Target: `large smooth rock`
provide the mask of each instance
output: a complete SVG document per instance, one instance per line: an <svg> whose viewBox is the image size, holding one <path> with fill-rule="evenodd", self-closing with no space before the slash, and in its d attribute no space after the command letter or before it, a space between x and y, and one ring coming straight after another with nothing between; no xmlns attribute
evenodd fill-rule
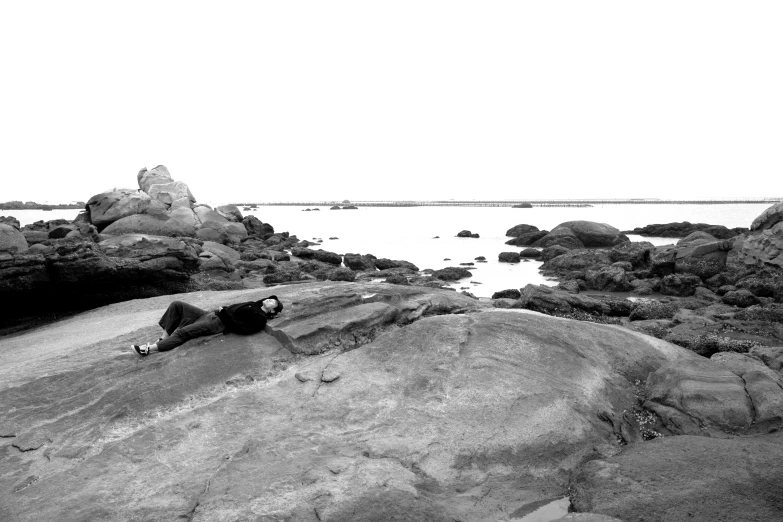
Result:
<svg viewBox="0 0 783 522"><path fill-rule="evenodd" d="M215 211L220 215L227 219L227 220L239 223L243 222L243 217L239 208L235 205L224 205L216 207Z"/></svg>
<svg viewBox="0 0 783 522"><path fill-rule="evenodd" d="M414 271L418 271L419 269L417 266L410 262L403 260L393 260L386 258L375 258L374 262L376 267L380 270L385 270L399 268L406 268Z"/></svg>
<svg viewBox="0 0 783 522"><path fill-rule="evenodd" d="M558 273L565 273L577 271L582 271L590 269L597 270L612 264L612 260L608 252L604 250L592 249L575 249L557 256L545 262L539 269L543 271L550 271Z"/></svg>
<svg viewBox="0 0 783 522"><path fill-rule="evenodd" d="M644 227L638 227L633 230L625 231L624 234L634 234L651 237L683 238L696 231L702 231L718 239L729 239L738 235L748 232L748 229L739 227L730 229L721 225L712 225L701 223L679 222L648 225Z"/></svg>
<svg viewBox="0 0 783 522"><path fill-rule="evenodd" d="M165 213L168 217L179 222L188 229L196 229L201 226L201 222L193 210L188 206L180 206L178 207L173 207Z"/></svg>
<svg viewBox="0 0 783 522"><path fill-rule="evenodd" d="M202 253L199 255L201 260L200 265L200 270L206 270L215 268L230 272L234 270L241 257L239 252L225 245L218 243L209 241L205 241L202 246Z"/></svg>
<svg viewBox="0 0 783 522"><path fill-rule="evenodd" d="M343 257L343 262L345 266L355 271L370 271L374 272L376 269L375 260L374 256L370 256L351 253L346 253Z"/></svg>
<svg viewBox="0 0 783 522"><path fill-rule="evenodd" d="M632 288L628 280L626 271L619 267L612 266L608 267L602 267L596 270L586 270L585 279L589 288L596 290L614 292L623 292L630 291Z"/></svg>
<svg viewBox="0 0 783 522"><path fill-rule="evenodd" d="M90 222L102 231L105 227L122 218L147 212L151 205L151 199L149 195L142 191L131 189L115 189L115 190L102 193L93 196L87 201L86 206Z"/></svg>
<svg viewBox="0 0 783 522"><path fill-rule="evenodd" d="M626 521L687 521L700 522L733 521L764 522L780 519L781 505L779 489L780 461L783 457L783 437L779 433L755 438L741 438L723 439L684 435L628 445L619 455L590 461L574 476L573 505L579 511L599 512Z"/></svg>
<svg viewBox="0 0 783 522"><path fill-rule="evenodd" d="M578 294L572 294L566 291L544 285L536 285L528 284L521 291L521 295L519 299L520 305L524 308L549 314L558 313L570 313L574 311L579 311L602 315L609 315L611 311L610 306L602 301Z"/></svg>
<svg viewBox="0 0 783 522"><path fill-rule="evenodd" d="M194 237L196 232L193 227L182 221L164 216L154 216L143 214L138 214L125 217L114 222L105 228L101 233L109 235L140 234L159 236L184 237Z"/></svg>
<svg viewBox="0 0 783 522"><path fill-rule="evenodd" d="M166 184L174 181L166 167L162 165L159 165L149 171L145 168L142 168L137 175L137 179L139 187L142 191L148 193L153 184Z"/></svg>
<svg viewBox="0 0 783 522"><path fill-rule="evenodd" d="M505 235L509 237L518 237L530 233L539 232L538 227L531 225L523 224L519 224L507 230Z"/></svg>
<svg viewBox="0 0 783 522"><path fill-rule="evenodd" d="M0 421L3 467L0 482L4 517L21 522L44 520L303 520L307 521L386 520L498 520L544 498L562 497L569 487L569 476L582 462L601 456L619 436L611 420L634 403L635 382L668 361L686 365L696 356L664 342L619 328L557 319L523 311L488 311L470 314L458 313L476 301L452 292L400 286L326 283L275 288L287 309L268 325L272 335L221 335L195 340L171 352L138 359L125 348L129 342L155 338L161 330L155 324L171 298L120 303L11 339L4 347L4 363L0 368ZM338 323L353 349L294 359L275 339L282 338L294 346L309 347L312 335L331 338ZM178 297L205 309L268 295L268 290L189 293ZM403 320L374 337L362 333L381 316ZM321 333L312 320L321 315Z"/></svg>
<svg viewBox="0 0 783 522"><path fill-rule="evenodd" d="M631 262L633 269L645 268L649 266L651 255L655 248L652 243L646 242L632 242L628 241L620 244L613 247L609 253L612 262Z"/></svg>
<svg viewBox="0 0 783 522"><path fill-rule="evenodd" d="M255 236L264 238L274 234L274 228L269 224L263 223L256 217L252 215L243 217L242 222L246 229L249 236Z"/></svg>
<svg viewBox="0 0 783 522"><path fill-rule="evenodd" d="M778 270L783 269L783 222L778 222L769 228L764 228L761 226L753 233L739 239L734 244L734 250L737 252L739 260L748 265L756 267L766 267Z"/></svg>
<svg viewBox="0 0 783 522"><path fill-rule="evenodd" d="M758 233L771 228L783 221L783 202L779 202L769 207L756 218L755 218L750 227L750 232Z"/></svg>
<svg viewBox="0 0 783 522"><path fill-rule="evenodd" d="M179 181L169 182L170 183L155 184L151 185L148 191L150 198L158 201L169 207L176 201L186 198L192 203L196 201L187 185L183 182Z"/></svg>
<svg viewBox="0 0 783 522"><path fill-rule="evenodd" d="M224 223L229 221L225 217L221 215L210 207L206 205L197 205L193 207L193 210L196 214L201 222L212 221Z"/></svg>
<svg viewBox="0 0 783 522"><path fill-rule="evenodd" d="M703 358L687 366L669 365L663 366L650 375L647 381L648 397L645 407L653 411L664 420L668 428L676 433L698 435L707 433L740 432L748 430L754 421L754 409L752 400L745 388L745 383L741 377L719 365Z"/></svg>
<svg viewBox="0 0 783 522"><path fill-rule="evenodd" d="M693 246L701 244L714 242L717 241L717 238L703 231L695 231L687 236L679 240L675 245L680 247L684 246Z"/></svg>
<svg viewBox="0 0 783 522"><path fill-rule="evenodd" d="M608 224L589 221L571 221L562 223L553 229L550 233L551 234L560 229L569 229L583 245L588 248L599 247L611 247L624 242L628 241L628 238L617 229Z"/></svg>
<svg viewBox="0 0 783 522"><path fill-rule="evenodd" d="M706 280L726 270L728 253L732 248L732 243L728 241L718 241L710 240L710 236L701 232L695 232L679 242L676 248L675 263L675 272L695 275L701 279Z"/></svg>
<svg viewBox="0 0 783 522"><path fill-rule="evenodd" d="M51 246L19 254L0 254L0 321L3 325L13 317L38 316L99 306L116 301L186 291L192 287L190 276L198 267L198 257L194 248L176 238L136 235L110 236L100 243L84 238L70 238L51 241Z"/></svg>
<svg viewBox="0 0 783 522"><path fill-rule="evenodd" d="M521 234L505 242L505 244L516 246L528 246L532 245L540 239L546 236L549 232L544 230L545 231L537 231L526 233Z"/></svg>
<svg viewBox="0 0 783 522"><path fill-rule="evenodd" d="M21 253L27 251L28 247L28 244L24 234L19 229L7 224L0 224L0 252L16 252Z"/></svg>
<svg viewBox="0 0 783 522"><path fill-rule="evenodd" d="M564 227L560 228L556 228L544 236L534 242L531 246L538 248L545 248L553 246L561 246L570 249L583 249L585 246L571 229Z"/></svg>

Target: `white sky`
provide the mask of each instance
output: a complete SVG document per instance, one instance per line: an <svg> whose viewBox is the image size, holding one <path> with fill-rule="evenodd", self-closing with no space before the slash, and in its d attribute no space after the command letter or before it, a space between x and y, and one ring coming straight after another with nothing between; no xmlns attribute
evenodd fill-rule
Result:
<svg viewBox="0 0 783 522"><path fill-rule="evenodd" d="M443 1L132 1L4 1L0 3L0 200L81 201L112 187L136 187L136 171L162 163L204 203L323 200L670 197L675 198L782 196L783 147L783 2L777 1Z"/></svg>

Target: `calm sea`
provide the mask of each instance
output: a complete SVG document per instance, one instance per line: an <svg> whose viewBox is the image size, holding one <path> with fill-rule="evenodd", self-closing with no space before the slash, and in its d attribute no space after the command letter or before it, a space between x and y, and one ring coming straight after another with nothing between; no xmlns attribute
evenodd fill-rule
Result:
<svg viewBox="0 0 783 522"><path fill-rule="evenodd" d="M585 220L606 223L622 230L653 224L686 221L722 225L729 227L747 227L769 204L663 205L606 205L592 207L537 207L530 209L516 209L505 207L363 207L356 210L332 210L322 206L319 211L304 212L304 207L266 206L247 212L272 225L277 232L288 231L301 239L323 239L322 248L341 254L350 252L411 261L421 269L429 268L436 269L473 261L477 256L484 256L488 263L476 263L472 278L462 280L452 286L457 289L464 288L479 297L488 297L498 290L522 287L527 284L553 284L538 274L539 262L533 261L513 265L497 262L499 252L522 250L505 244L505 231L517 224L529 224L548 231L564 221ZM26 211L1 212L16 217L24 225L41 219L74 218L78 210ZM676 241L668 238L645 238L630 236L634 241L647 240L658 246ZM464 229L480 235L478 239L454 237Z"/></svg>

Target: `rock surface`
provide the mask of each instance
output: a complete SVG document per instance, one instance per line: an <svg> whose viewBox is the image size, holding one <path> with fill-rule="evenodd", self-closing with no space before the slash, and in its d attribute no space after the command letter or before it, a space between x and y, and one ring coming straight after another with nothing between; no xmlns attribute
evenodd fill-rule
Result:
<svg viewBox="0 0 783 522"><path fill-rule="evenodd" d="M654 224L636 228L633 230L625 231L624 234L632 234L653 237L666 237L675 238L679 237L683 238L696 231L702 231L718 239L728 239L747 232L747 228L737 228L729 229L721 225L712 225L701 223L691 223L686 221L663 224Z"/></svg>
<svg viewBox="0 0 783 522"><path fill-rule="evenodd" d="M633 404L634 382L667 363L688 364L697 356L667 343L619 328L552 318L526 312L477 310L477 301L453 292L410 287L324 283L275 289L287 306L283 315L268 324L268 334L215 336L194 340L172 352L138 359L125 348L130 342L157 337L156 321L171 297L115 304L5 341L0 368L0 424L3 472L0 476L0 512L6 520L242 520L388 520L401 514L408 520L495 520L526 505L565 494L569 475L587 457L600 457L612 448L619 425L608 421ZM181 297L205 309L269 294L267 289L232 292L202 292ZM390 328L366 334L386 319ZM318 352L309 357L291 355L285 345L299 353ZM322 354L323 345L341 347Z"/></svg>
<svg viewBox="0 0 783 522"><path fill-rule="evenodd" d="M115 190L94 195L87 201L86 206L90 222L101 231L110 224L122 218L147 212L152 204L150 196L144 192L131 189L115 189Z"/></svg>
<svg viewBox="0 0 783 522"><path fill-rule="evenodd" d="M617 456L589 461L574 479L574 505L577 510L600 513L627 521L683 521L706 522L725 521L762 522L780 519L780 514L783 507L779 491L780 469L779 462L783 455L783 437L779 433L753 438L722 439L694 436L669 437L648 442L632 444Z"/></svg>
<svg viewBox="0 0 783 522"><path fill-rule="evenodd" d="M27 241L23 233L16 227L6 224L0 223L0 252L16 252L21 253L27 251L28 247Z"/></svg>

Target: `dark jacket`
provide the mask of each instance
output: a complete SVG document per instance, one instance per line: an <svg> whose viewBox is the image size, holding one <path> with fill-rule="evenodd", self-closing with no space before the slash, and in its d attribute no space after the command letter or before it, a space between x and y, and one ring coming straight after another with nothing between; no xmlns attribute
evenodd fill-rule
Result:
<svg viewBox="0 0 783 522"><path fill-rule="evenodd" d="M268 318L267 314L263 311L261 301L252 301L230 305L221 309L216 313L223 323L225 328L224 333L235 333L245 335L253 334L261 331L265 328Z"/></svg>

